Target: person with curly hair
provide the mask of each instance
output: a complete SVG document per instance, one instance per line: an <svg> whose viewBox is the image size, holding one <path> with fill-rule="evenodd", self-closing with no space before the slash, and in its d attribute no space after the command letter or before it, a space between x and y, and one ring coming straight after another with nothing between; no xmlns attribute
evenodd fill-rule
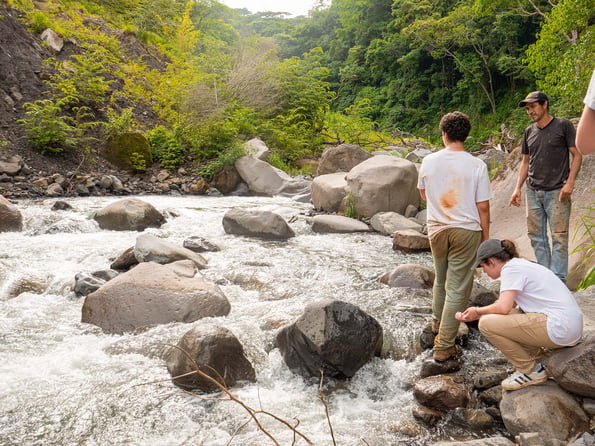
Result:
<svg viewBox="0 0 595 446"><path fill-rule="evenodd" d="M422 198L427 202L427 226L435 272L432 308L432 330L436 335L434 342L433 359L442 362L460 355L460 351L454 343L460 323L454 318L456 313L466 308L472 288L473 276L472 266L477 248L481 241L489 238L490 207L489 209L490 186L486 163L465 151L464 142L469 134L471 127L470 119L463 113L455 111L443 116L439 124L445 148L425 157L422 162L418 178L418 187Z"/></svg>
<svg viewBox="0 0 595 446"><path fill-rule="evenodd" d="M516 246L509 240L490 239L481 243L477 251L475 267L482 267L484 272L492 279L501 279L499 298L492 304L482 307L470 307L455 316L459 321L464 322L479 320L478 326L480 331L489 342L501 351L517 371L500 383L504 390L515 390L544 382L549 378L541 361L545 349L556 349L577 344L581 340L583 329L583 315L576 301L563 282L549 269L539 264L518 257Z"/></svg>

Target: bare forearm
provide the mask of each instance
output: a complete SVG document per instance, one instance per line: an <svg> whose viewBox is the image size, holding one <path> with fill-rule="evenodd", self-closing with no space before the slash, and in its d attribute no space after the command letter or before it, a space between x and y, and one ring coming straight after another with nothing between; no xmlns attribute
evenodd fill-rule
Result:
<svg viewBox="0 0 595 446"><path fill-rule="evenodd" d="M582 156L580 152L575 147L571 148L571 152L573 156L569 174L567 181L573 185L577 177L581 167L582 161Z"/></svg>
<svg viewBox="0 0 595 446"><path fill-rule="evenodd" d="M490 221L490 210L489 201L485 201L477 203L477 207L479 215L480 221L480 225L482 232L482 241L489 239Z"/></svg>

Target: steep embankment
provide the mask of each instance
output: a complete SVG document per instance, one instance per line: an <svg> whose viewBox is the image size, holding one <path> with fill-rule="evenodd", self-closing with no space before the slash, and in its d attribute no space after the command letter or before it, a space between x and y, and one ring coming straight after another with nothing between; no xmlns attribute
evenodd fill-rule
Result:
<svg viewBox="0 0 595 446"><path fill-rule="evenodd" d="M40 176L46 176L56 173L78 172L82 174L115 169L97 155L100 139L90 139L87 147L69 148L60 153L43 156L27 142L27 136L23 127L17 122L25 116L24 104L48 98L48 86L45 84L53 70L43 62L53 57L58 62L67 63L71 55L84 53L85 48L74 41L65 40L62 50L56 53L43 43L40 36L30 32L22 21L24 17L21 13L4 2L0 2L0 150L19 155L28 167ZM150 69L164 70L166 65L166 58L155 49L139 42L133 34L109 28L101 18L86 18L86 24L94 29L100 29L104 35L113 37L117 40L123 56L128 60L140 60ZM116 102L119 109L133 108L134 120L143 127L151 128L161 124L153 110L140 102L132 103L127 99L118 98ZM112 76L110 79L112 91L120 90L122 80ZM106 112L102 108L89 104L93 114L99 118ZM88 136L97 138L100 134L98 130ZM104 73L105 77L110 77L110 73Z"/></svg>

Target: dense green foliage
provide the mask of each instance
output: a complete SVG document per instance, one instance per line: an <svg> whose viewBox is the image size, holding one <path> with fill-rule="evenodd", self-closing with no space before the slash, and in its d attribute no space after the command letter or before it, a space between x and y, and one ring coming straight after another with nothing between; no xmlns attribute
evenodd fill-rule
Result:
<svg viewBox="0 0 595 446"><path fill-rule="evenodd" d="M49 0L41 10L30 0L12 0L8 3L24 12L31 32L39 33L49 27L76 45L76 54L47 61L48 98L26 106L27 117L22 121L34 145L45 154L79 146L99 122L106 129L117 130L118 125L143 130L151 143L154 159L168 169L192 162L209 171L235 157L240 141L259 135L272 150L276 165L286 168L303 156L320 154L324 143L354 142L372 150L398 141L408 134L438 142L437 122L443 113L457 109L469 114L473 122L471 146L478 147L487 140L498 143L518 136L529 120L515 105L529 91L539 88L551 95L553 113L576 117L595 61L595 0L344 0L320 1L307 17L291 18L280 12L252 14L246 10L234 10L214 0L79 0ZM131 36L147 45L149 57L128 50ZM155 122L140 121L134 111L148 109L157 117Z"/></svg>

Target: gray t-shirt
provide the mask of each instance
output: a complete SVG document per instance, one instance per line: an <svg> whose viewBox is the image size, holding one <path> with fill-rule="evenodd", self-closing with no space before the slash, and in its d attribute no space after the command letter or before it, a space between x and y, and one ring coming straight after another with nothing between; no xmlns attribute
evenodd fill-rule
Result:
<svg viewBox="0 0 595 446"><path fill-rule="evenodd" d="M569 120L562 118L554 118L545 128L539 128L535 122L525 130L522 146L522 155L529 154L529 167L527 184L531 189L550 190L561 188L569 175L570 155L569 148L575 146L575 137L576 133L573 125Z"/></svg>

